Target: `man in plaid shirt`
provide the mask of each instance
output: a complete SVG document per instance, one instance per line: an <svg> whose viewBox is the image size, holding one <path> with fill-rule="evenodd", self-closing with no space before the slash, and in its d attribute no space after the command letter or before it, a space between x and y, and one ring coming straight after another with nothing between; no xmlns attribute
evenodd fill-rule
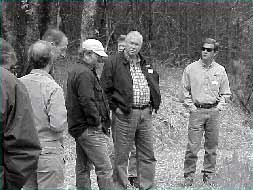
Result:
<svg viewBox="0 0 253 190"><path fill-rule="evenodd" d="M114 174L115 189L126 189L128 183L127 174L127 170L129 153L135 142L137 155L137 175L138 187L141 189L149 189L154 187L155 167L156 160L154 155L153 144L152 112L158 110L161 100L159 85L159 76L152 66L152 65L146 62L139 52L142 46L143 38L139 32L135 31L130 31L126 37L126 45L125 50L109 58L103 69L101 77L101 84L106 94L109 101L109 104L115 118L114 125L114 143L115 153Z"/></svg>

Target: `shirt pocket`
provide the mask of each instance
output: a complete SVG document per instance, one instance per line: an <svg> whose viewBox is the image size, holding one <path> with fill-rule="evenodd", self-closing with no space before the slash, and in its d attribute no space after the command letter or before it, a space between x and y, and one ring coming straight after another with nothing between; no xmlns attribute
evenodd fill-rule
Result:
<svg viewBox="0 0 253 190"><path fill-rule="evenodd" d="M217 73L218 74L213 74L215 75L211 76L211 82L210 80L211 85L210 83L211 86L211 89L216 92L220 91L219 90L221 78L221 75Z"/></svg>

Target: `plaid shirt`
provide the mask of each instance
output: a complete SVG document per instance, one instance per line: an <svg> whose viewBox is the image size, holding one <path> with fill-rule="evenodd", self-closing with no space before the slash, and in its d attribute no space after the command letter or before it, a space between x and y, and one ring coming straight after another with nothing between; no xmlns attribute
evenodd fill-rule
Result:
<svg viewBox="0 0 253 190"><path fill-rule="evenodd" d="M150 102L150 91L147 80L142 72L140 65L140 60L139 55L136 59L132 59L125 53L126 58L130 63L130 72L132 77L133 83L133 106L139 106L148 105Z"/></svg>

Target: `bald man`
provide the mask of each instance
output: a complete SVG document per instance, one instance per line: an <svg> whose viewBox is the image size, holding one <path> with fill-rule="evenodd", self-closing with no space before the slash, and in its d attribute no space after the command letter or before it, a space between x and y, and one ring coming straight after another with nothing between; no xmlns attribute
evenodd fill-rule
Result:
<svg viewBox="0 0 253 190"><path fill-rule="evenodd" d="M29 93L35 117L35 123L42 149L39 159L37 171L32 174L25 185L25 189L62 189L64 184L64 166L62 144L63 136L63 132L67 124L67 117L63 89L57 84L49 73L52 66L52 55L53 47L50 42L42 41L37 41L28 49L28 59L29 63L34 69L27 75L20 78L20 79L26 87Z"/></svg>

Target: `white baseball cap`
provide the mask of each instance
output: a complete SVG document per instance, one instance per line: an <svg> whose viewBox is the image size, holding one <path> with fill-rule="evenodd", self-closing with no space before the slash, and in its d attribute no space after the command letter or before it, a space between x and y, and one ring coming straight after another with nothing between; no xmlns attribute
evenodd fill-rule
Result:
<svg viewBox="0 0 253 190"><path fill-rule="evenodd" d="M108 56L105 52L102 44L100 41L93 39L89 39L85 40L82 44L82 48L88 50L90 50L103 57L107 57Z"/></svg>

